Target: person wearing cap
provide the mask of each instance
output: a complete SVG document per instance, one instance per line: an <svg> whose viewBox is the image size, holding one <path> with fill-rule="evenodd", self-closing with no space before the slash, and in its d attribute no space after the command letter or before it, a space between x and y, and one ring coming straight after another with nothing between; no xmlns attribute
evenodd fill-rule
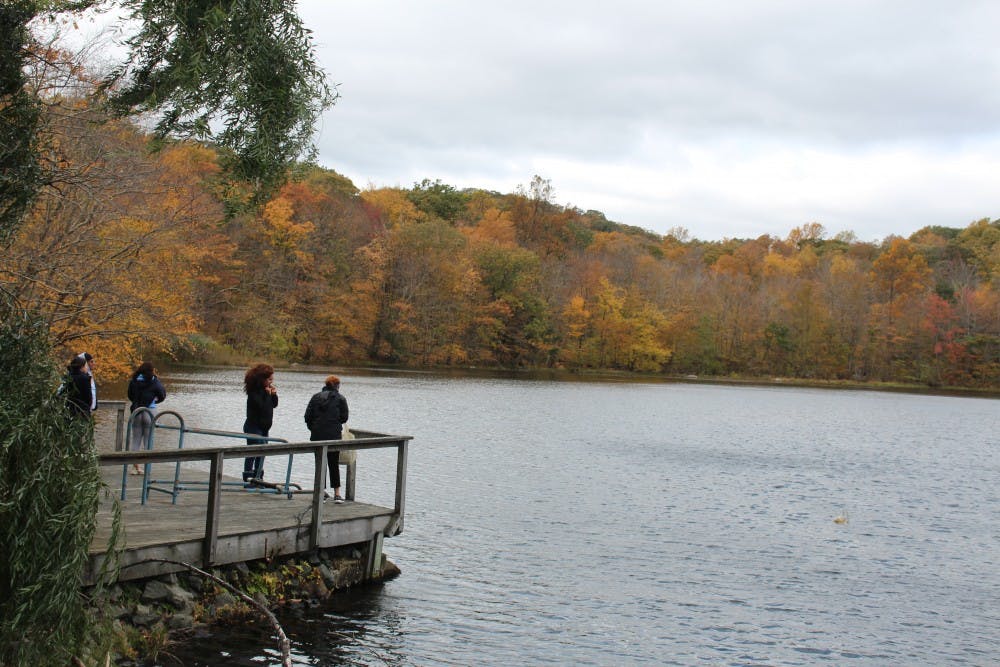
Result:
<svg viewBox="0 0 1000 667"><path fill-rule="evenodd" d="M67 408L72 417L85 420L89 420L92 412L91 408L92 402L92 388L91 379L86 372L86 360L82 354L73 357L67 366L67 373L59 393L65 397Z"/></svg>
<svg viewBox="0 0 1000 667"><path fill-rule="evenodd" d="M339 393L340 379L333 374L326 378L323 389L311 397L307 406L304 417L306 424L310 430L310 441L341 440L343 424L347 422L349 413L346 398ZM340 491L339 451L327 451L329 481L334 490L334 502L339 503L345 502Z"/></svg>

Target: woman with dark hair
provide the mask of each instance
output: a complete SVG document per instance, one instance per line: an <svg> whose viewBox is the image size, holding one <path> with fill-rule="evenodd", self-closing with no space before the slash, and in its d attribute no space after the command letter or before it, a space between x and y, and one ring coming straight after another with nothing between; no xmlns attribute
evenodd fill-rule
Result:
<svg viewBox="0 0 1000 667"><path fill-rule="evenodd" d="M129 412L133 413L140 408L147 408L151 411L155 411L158 404L164 401L166 397L166 392L160 380L155 374L155 370L152 362L144 361L134 370L127 387L127 396L131 403ZM143 411L131 418L131 435L129 449L134 451L143 449L145 444L149 438L153 427L153 419L150 412ZM139 465L133 464L133 474L142 474Z"/></svg>
<svg viewBox="0 0 1000 667"><path fill-rule="evenodd" d="M257 364L246 371L244 379L244 390L247 395L246 419L243 428L244 433L267 437L273 421L273 410L278 406L278 396L273 381L274 368L267 364ZM257 480L262 480L264 456L246 457L243 475L244 485L250 485ZM264 440L248 438L247 445L265 444Z"/></svg>
<svg viewBox="0 0 1000 667"><path fill-rule="evenodd" d="M59 393L64 395L69 413L74 418L89 420L92 412L91 408L93 399L91 378L86 371L87 363L83 355L75 355L67 366L67 373Z"/></svg>

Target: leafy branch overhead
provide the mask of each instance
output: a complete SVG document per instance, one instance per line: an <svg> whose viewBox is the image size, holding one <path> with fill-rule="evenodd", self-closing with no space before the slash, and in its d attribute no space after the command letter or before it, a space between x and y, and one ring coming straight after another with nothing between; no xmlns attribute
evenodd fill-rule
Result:
<svg viewBox="0 0 1000 667"><path fill-rule="evenodd" d="M249 182L261 193L267 193L282 182L291 164L313 155L312 138L319 115L338 98L313 56L311 34L303 25L292 4L284 0L125 0L123 4L142 28L126 42L130 49L129 59L109 77L104 86L112 110L120 115L154 112L159 114L154 137L161 141L172 136L212 140L223 150L224 166L236 180Z"/></svg>

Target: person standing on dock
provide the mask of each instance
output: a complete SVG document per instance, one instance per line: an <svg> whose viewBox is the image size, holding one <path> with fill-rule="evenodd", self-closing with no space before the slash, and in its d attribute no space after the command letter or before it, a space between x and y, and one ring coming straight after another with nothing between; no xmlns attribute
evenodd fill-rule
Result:
<svg viewBox="0 0 1000 667"><path fill-rule="evenodd" d="M266 364L257 364L246 371L244 379L244 389L247 396L246 418L243 428L244 433L267 437L273 421L273 411L278 405L278 397L276 388L273 384L273 366ZM262 480L264 456L246 457L243 475L243 480L246 486L252 485L254 481ZM265 444L264 440L248 438L247 445Z"/></svg>
<svg viewBox="0 0 1000 667"><path fill-rule="evenodd" d="M66 405L70 415L75 418L90 421L91 407L93 400L91 378L86 371L86 361L83 355L75 355L67 366L67 374L59 391L66 401Z"/></svg>
<svg viewBox="0 0 1000 667"><path fill-rule="evenodd" d="M157 405L166 399L166 393L164 387L156 374L152 362L145 361L140 364L132 375L127 387L127 396L131 403L129 412L133 413L140 408L147 408L151 411L155 412ZM143 411L132 420L131 431L130 450L137 451L143 449L152 431L153 425L153 418L150 412ZM138 475L142 472L137 464L133 464L133 473Z"/></svg>
<svg viewBox="0 0 1000 667"><path fill-rule="evenodd" d="M310 430L310 441L341 440L343 424L347 422L349 413L346 398L339 393L340 379L333 374L326 378L323 389L311 397L307 406L304 417L306 424ZM340 490L339 452L328 450L327 455L329 479L334 490L334 503L344 503Z"/></svg>
<svg viewBox="0 0 1000 667"><path fill-rule="evenodd" d="M90 413L97 411L97 389L94 377L94 367L95 359L89 352L83 352L78 356L85 361L84 371L89 377L91 392L91 400L89 408Z"/></svg>

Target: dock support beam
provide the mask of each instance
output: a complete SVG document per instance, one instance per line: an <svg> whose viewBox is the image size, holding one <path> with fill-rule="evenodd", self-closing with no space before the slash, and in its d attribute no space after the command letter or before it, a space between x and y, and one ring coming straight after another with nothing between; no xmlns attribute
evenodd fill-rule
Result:
<svg viewBox="0 0 1000 667"><path fill-rule="evenodd" d="M376 577L381 573L382 553L384 536L382 532L377 532L369 543L368 552L368 560L366 570L367 578L371 579Z"/></svg>
<svg viewBox="0 0 1000 667"><path fill-rule="evenodd" d="M402 531L405 506L405 499L408 453L408 442L404 440L400 444L397 450L396 483L395 494L395 512L398 519L396 530L392 535L397 534Z"/></svg>

